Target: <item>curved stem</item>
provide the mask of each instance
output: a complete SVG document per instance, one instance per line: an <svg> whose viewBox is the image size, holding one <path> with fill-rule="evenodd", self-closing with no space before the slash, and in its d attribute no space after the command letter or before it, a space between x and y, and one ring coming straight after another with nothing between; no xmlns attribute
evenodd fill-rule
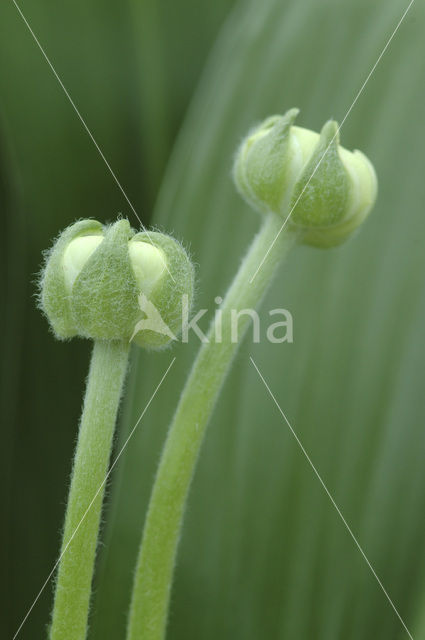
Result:
<svg viewBox="0 0 425 640"><path fill-rule="evenodd" d="M50 631L50 640L83 640L86 636L92 579L105 483L117 413L128 362L129 343L124 341L95 341L89 372L68 500Z"/></svg>
<svg viewBox="0 0 425 640"><path fill-rule="evenodd" d="M284 230L275 240L282 223L281 217L269 213L248 252L221 306L222 316L222 340L215 342L217 315L212 323L208 335L209 342L202 345L187 381L165 444L153 489L144 529L141 548L136 569L128 627L127 640L162 640L165 634L168 606L177 549L188 491L207 424L222 386L238 347L231 330L232 314L245 309L255 309L261 301L279 264L296 239L294 233ZM239 316L239 339L244 335L251 318L247 314ZM250 281L267 252L267 257L254 279Z"/></svg>

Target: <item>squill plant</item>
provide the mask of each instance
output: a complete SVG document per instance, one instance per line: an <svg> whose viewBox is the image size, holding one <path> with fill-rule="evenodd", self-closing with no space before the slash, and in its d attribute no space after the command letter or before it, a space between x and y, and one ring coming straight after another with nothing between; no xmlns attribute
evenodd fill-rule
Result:
<svg viewBox="0 0 425 640"><path fill-rule="evenodd" d="M207 424L238 347L231 337L231 311L258 307L280 266L291 248L300 243L325 248L341 244L361 225L373 206L377 193L377 181L373 167L365 155L358 151L351 152L339 146L338 123L330 121L325 124L320 134L292 125L299 111L293 108L283 116L272 116L250 131L237 152L234 165L234 178L238 191L262 217L262 226L249 249L212 323L205 343L200 348L180 399L162 454L147 513L135 575L126 640L162 640L165 634L172 580L177 550L188 493ZM248 327L249 318L241 316L240 338ZM221 324L221 341L214 341L217 321Z"/></svg>
<svg viewBox="0 0 425 640"><path fill-rule="evenodd" d="M161 349L171 341L170 336L158 331L158 327L143 328L143 313L138 302L139 296L145 296L158 311L172 334L180 332L182 296L191 301L193 290L193 267L183 247L171 237L155 232L134 233L126 219L105 227L95 220L82 220L70 226L61 234L48 254L40 281L40 304L57 338L66 339L76 336L92 339L94 344L74 461L66 513L50 631L50 640L80 640L86 636L93 573L104 489L116 418L125 378L131 341L148 349Z"/></svg>
<svg viewBox="0 0 425 640"><path fill-rule="evenodd" d="M299 110L292 109L283 116L270 117L249 133L236 154L233 177L240 194L262 215L262 226L247 253L225 297L196 358L182 394L162 454L149 505L135 574L128 626L127 640L163 640L177 549L190 484L208 421L239 344L232 339L231 321L232 313L257 308L289 250L299 243L326 248L343 243L363 222L376 200L377 182L373 166L360 151L350 152L339 146L337 123L328 121L319 134L293 125ZM104 488L115 422L127 366L130 341L152 350L166 346L182 328L182 306L193 299L193 268L184 249L173 239L158 233L134 233L125 219L107 228L92 220L83 220L65 229L48 255L41 279L40 303L58 339L79 336L95 340L70 488L50 632L50 640L80 640L86 636L94 564ZM243 314L239 334L241 339L249 324L249 318ZM156 312L149 317L149 325L144 320L149 308Z"/></svg>

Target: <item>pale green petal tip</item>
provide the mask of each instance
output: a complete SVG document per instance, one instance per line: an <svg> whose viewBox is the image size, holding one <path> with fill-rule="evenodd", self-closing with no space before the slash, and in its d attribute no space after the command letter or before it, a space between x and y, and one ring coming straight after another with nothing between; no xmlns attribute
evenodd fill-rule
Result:
<svg viewBox="0 0 425 640"><path fill-rule="evenodd" d="M45 264L41 272L40 281L39 305L49 321L52 329L58 339L67 339L79 334L72 315L70 304L70 297L64 272L62 268L63 256L69 244L76 238L90 236L100 236L102 232L102 225L94 220L81 220L70 226L61 233L50 250L45 254Z"/></svg>
<svg viewBox="0 0 425 640"><path fill-rule="evenodd" d="M294 125L299 109L291 109L283 116L272 116L250 132L238 150L234 166L234 178L237 189L252 207L263 213L272 212L285 218L292 212L287 226L297 232L299 242L319 247L329 247L342 243L365 219L375 203L377 191L377 181L374 169L369 160L359 151L351 152L340 146L338 123L331 120L325 123L320 134Z"/></svg>
<svg viewBox="0 0 425 640"><path fill-rule="evenodd" d="M194 267L187 253L182 245L172 237L156 232L143 232L135 235L131 242L139 242L155 249L168 259L165 266L158 263L158 277L150 292L149 301L153 307L149 306L140 317L142 329L134 333L133 341L140 346L147 348L161 349L169 344L171 340L176 339L182 330L182 320L184 316L184 305L186 305L186 310L190 309L193 301L194 283ZM160 317L158 321L160 331L153 331L149 329L146 320L154 319L156 310L160 310ZM140 304L143 308L143 300Z"/></svg>
<svg viewBox="0 0 425 640"><path fill-rule="evenodd" d="M186 304L190 306L192 301L194 276L193 267L187 254L178 242L170 237L156 232L135 234L127 220L122 219L112 225L104 227L96 221L88 220L78 222L63 232L46 258L46 263L40 281L40 305L58 338L65 339L76 335L94 339L126 339L148 348L163 348L180 332L182 319L182 295L186 292ZM146 312L146 301L151 305ZM147 318L150 323L142 322ZM155 312L149 313L154 308Z"/></svg>

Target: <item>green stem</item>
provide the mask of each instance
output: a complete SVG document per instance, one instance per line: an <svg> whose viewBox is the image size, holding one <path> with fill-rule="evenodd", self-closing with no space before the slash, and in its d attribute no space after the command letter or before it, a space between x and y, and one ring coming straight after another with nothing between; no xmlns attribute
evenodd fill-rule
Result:
<svg viewBox="0 0 425 640"><path fill-rule="evenodd" d="M115 423L128 362L129 344L125 341L99 341L94 344L73 468L64 528L60 562L58 571L50 632L50 640L83 640L86 636L92 580L106 475L111 451Z"/></svg>
<svg viewBox="0 0 425 640"><path fill-rule="evenodd" d="M275 240L282 223L281 218L270 213L265 219L261 230L254 240L221 306L222 314L222 340L215 342L217 315L213 321L208 334L209 342L202 345L187 381L168 434L155 481L146 519L136 571L129 617L127 640L162 640L165 634L168 606L176 554L188 492L207 424L222 386L238 347L238 343L232 340L231 327L232 310L255 309L260 303L271 282L277 268L296 239L295 234L286 230ZM239 338L243 336L250 322L249 315L241 315L239 322ZM267 258L251 283L250 280L268 251Z"/></svg>

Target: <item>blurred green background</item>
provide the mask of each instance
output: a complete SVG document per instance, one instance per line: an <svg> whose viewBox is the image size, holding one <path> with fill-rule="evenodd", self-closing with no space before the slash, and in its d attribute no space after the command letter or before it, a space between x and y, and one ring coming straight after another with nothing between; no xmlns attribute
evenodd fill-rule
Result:
<svg viewBox="0 0 425 640"><path fill-rule="evenodd" d="M423 544L425 525L425 374L424 205L425 5L416 0L342 129L343 145L362 149L375 164L381 186L377 207L361 233L346 246L327 252L302 247L293 253L264 303L264 321L270 308L285 307L293 313L295 343L279 345L244 343L212 420L191 492L172 600L169 639L263 639L407 638L406 633L249 362L252 355L415 638L425 637L425 554ZM341 120L408 5L403 0L253 0L109 2L33 3L23 0L20 6L144 223L151 223L172 232L188 246L198 267L198 306L214 309L214 297L223 294L259 222L234 192L229 172L235 147L250 125L266 116L298 105L300 125L318 129L329 116ZM56 560L90 344L79 341L57 343L35 307L36 277L42 253L61 229L80 216L110 221L121 211L137 226L135 218L11 1L0 6L0 213L2 217L2 407L0 564L2 579L0 637L11 638ZM134 353L117 438L117 448L134 424L174 355L177 361L123 456L110 483L97 571L90 639L122 639L134 563L151 484L164 436L197 345L196 340L161 354ZM19 637L44 638L52 594L51 584L36 604Z"/></svg>

